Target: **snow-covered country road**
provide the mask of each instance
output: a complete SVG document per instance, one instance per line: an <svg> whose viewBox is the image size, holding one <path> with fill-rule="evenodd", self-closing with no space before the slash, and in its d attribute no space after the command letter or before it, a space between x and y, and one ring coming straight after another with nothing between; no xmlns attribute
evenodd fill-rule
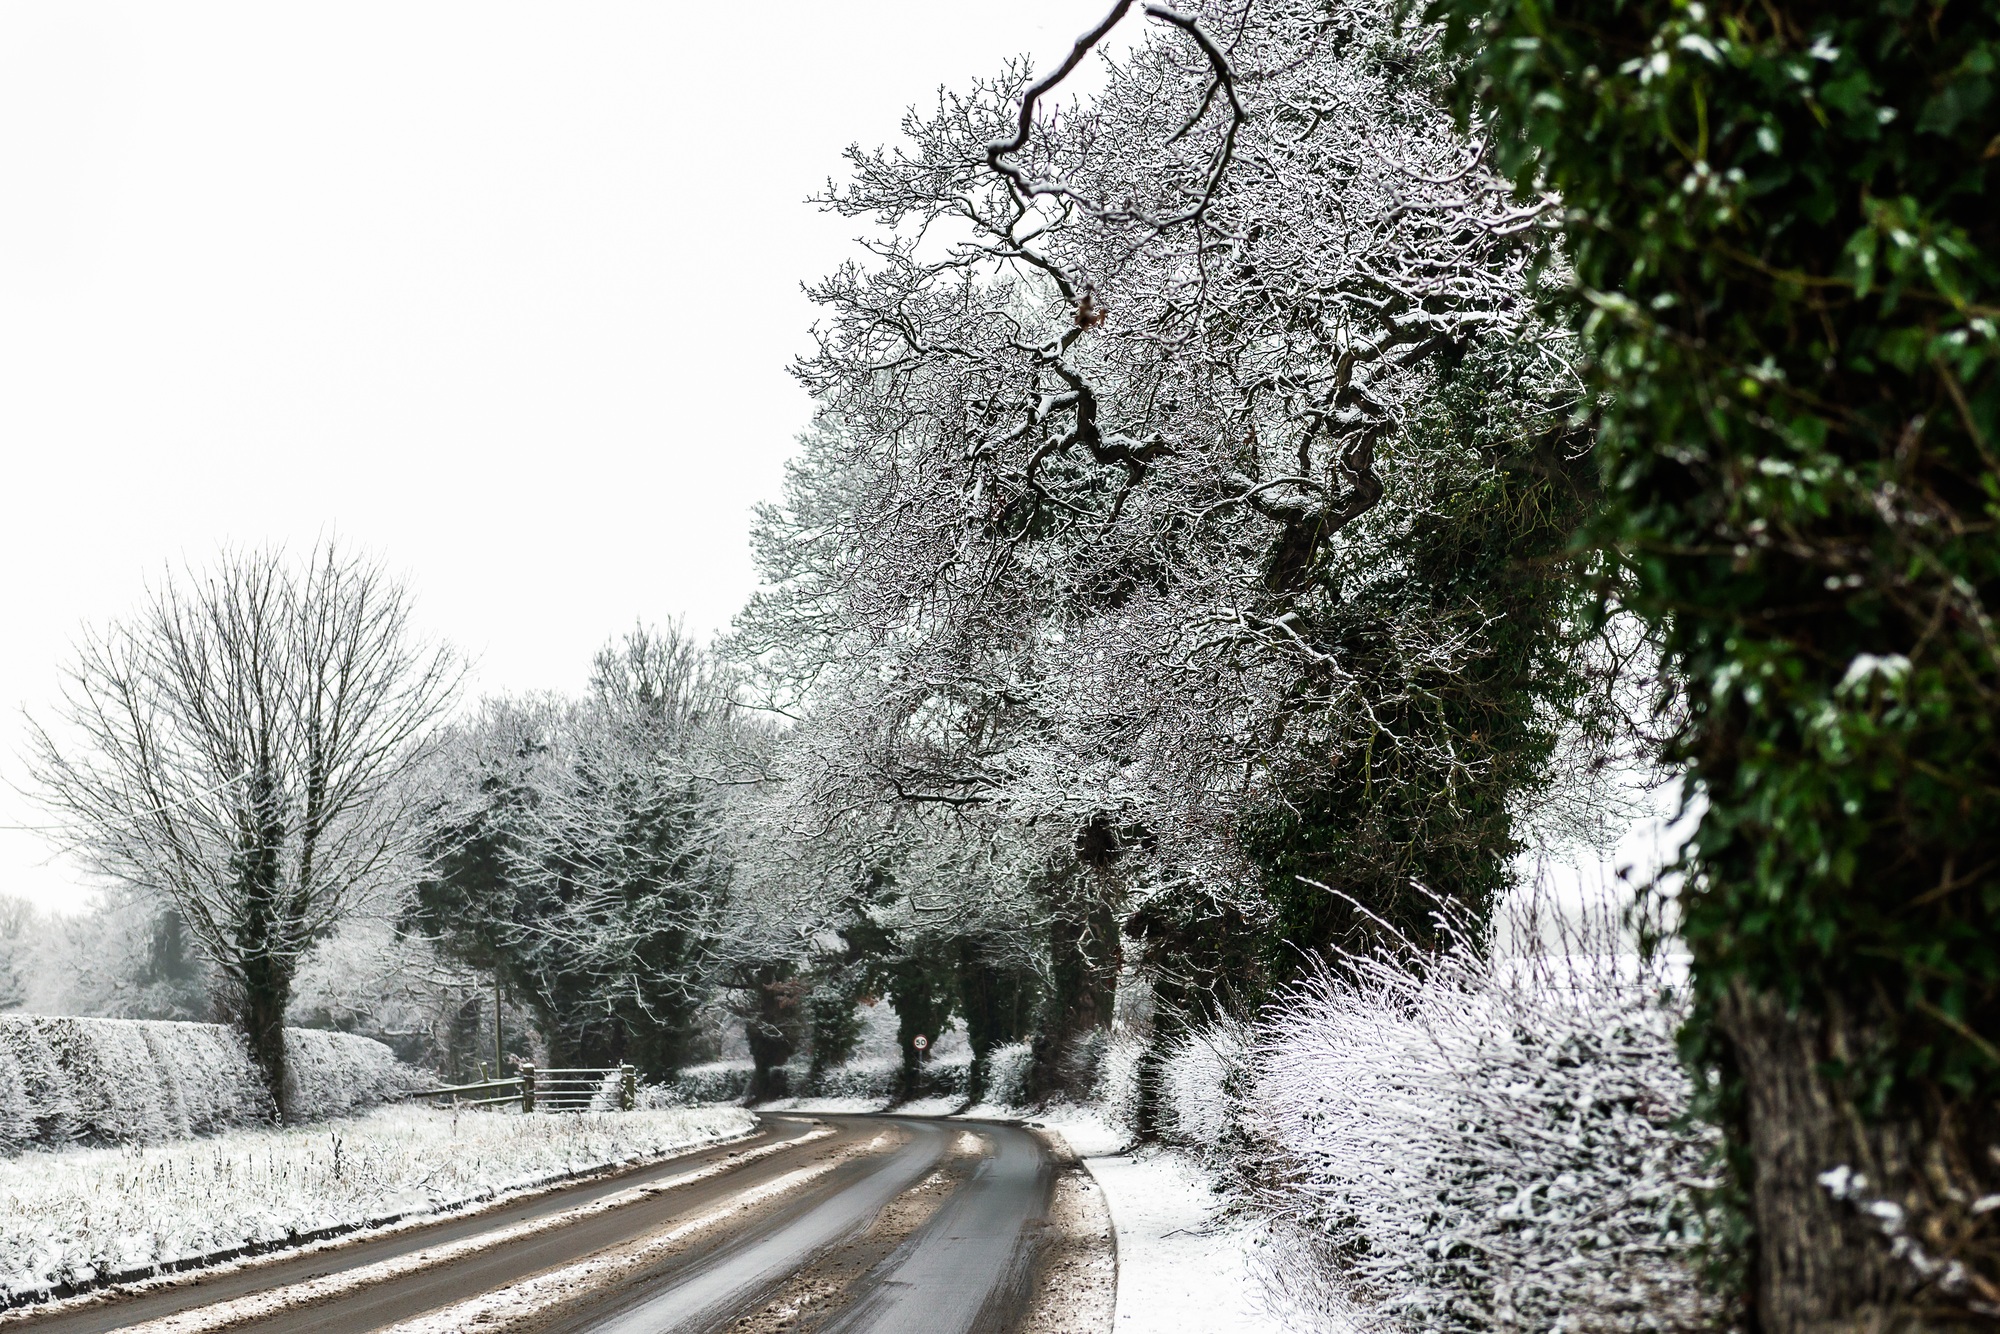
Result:
<svg viewBox="0 0 2000 1334"><path fill-rule="evenodd" d="M491 1210L325 1251L185 1280L136 1295L0 1316L0 1332L194 1334L225 1330L292 1332L601 1331L611 1334L722 1330L743 1334L788 1331L1000 1334L1017 1329L1034 1300L1054 1177L1050 1154L1036 1136L1012 1126L894 1117L776 1117L764 1118L764 1135Z"/></svg>

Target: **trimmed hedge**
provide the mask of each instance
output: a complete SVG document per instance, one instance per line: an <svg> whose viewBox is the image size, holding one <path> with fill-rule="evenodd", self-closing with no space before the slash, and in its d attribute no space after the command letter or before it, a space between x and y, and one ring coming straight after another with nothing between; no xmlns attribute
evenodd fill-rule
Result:
<svg viewBox="0 0 2000 1334"><path fill-rule="evenodd" d="M179 1022L0 1014L0 1154L31 1148L161 1142L273 1121L274 1110L239 1034L220 1025ZM344 1115L372 1106L427 1081L378 1042L348 1034L288 1029L296 1105L316 1116Z"/></svg>

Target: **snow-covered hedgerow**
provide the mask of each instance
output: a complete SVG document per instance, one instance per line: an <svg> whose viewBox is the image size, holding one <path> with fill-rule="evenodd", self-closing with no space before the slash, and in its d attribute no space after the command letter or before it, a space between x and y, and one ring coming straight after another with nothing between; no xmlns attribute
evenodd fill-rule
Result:
<svg viewBox="0 0 2000 1334"><path fill-rule="evenodd" d="M150 1143L201 1135L272 1120L272 1105L239 1035L223 1026L180 1022L0 1015L0 1153L73 1144ZM309 1116L343 1115L379 1103L421 1082L419 1074L400 1064L383 1044L351 1035L292 1029L286 1034L298 1107Z"/></svg>
<svg viewBox="0 0 2000 1334"><path fill-rule="evenodd" d="M1440 955L1354 957L1306 982L1256 1029L1236 1115L1258 1158L1250 1187L1277 1234L1272 1258L1295 1302L1307 1287L1331 1324L1360 1319L1412 1331L1583 1330L1649 1334L1719 1328L1718 1310L1693 1268L1701 1221L1688 1202L1713 1149L1710 1134L1685 1120L1691 1086L1674 1048L1683 995L1664 971L1610 950L1494 961L1461 938ZM1218 1070L1184 1047L1188 1083L1204 1084Z"/></svg>
<svg viewBox="0 0 2000 1334"><path fill-rule="evenodd" d="M814 1072L802 1061L788 1069L787 1087L793 1096L820 1099L850 1099L886 1102L895 1096L900 1084L902 1067L899 1059L877 1058L851 1061Z"/></svg>
<svg viewBox="0 0 2000 1334"><path fill-rule="evenodd" d="M752 1063L723 1061L683 1067L670 1081L646 1086L641 1093L641 1103L651 1109L741 1102L747 1095L754 1072Z"/></svg>
<svg viewBox="0 0 2000 1334"><path fill-rule="evenodd" d="M293 1091L293 1107L315 1119L348 1115L371 1108L412 1089L429 1087L437 1081L401 1062L386 1044L357 1035L311 1029L288 1029L287 1034L288 1075Z"/></svg>
<svg viewBox="0 0 2000 1334"><path fill-rule="evenodd" d="M748 1134L757 1124L750 1113L734 1108L677 1109L608 1115L531 1116L396 1106L330 1125L234 1131L205 1140L159 1146L34 1152L0 1163L0 1307L57 1288L242 1248L287 1243L300 1235L430 1212L557 1178Z"/></svg>

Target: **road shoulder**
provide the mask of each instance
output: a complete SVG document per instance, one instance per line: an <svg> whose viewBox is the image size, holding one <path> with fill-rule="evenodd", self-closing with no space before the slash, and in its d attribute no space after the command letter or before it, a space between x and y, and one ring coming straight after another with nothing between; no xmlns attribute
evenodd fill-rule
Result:
<svg viewBox="0 0 2000 1334"><path fill-rule="evenodd" d="M1048 1146L1055 1169L1047 1232L1035 1284L1035 1297L1017 1327L1018 1334L1102 1334L1113 1329L1119 1270L1113 1224L1102 1190L1062 1134L1046 1129L1032 1129L1033 1133Z"/></svg>
<svg viewBox="0 0 2000 1334"><path fill-rule="evenodd" d="M1091 1329L1115 1329L1118 1334L1269 1334L1275 1327L1249 1263L1255 1230L1247 1223L1223 1218L1210 1178L1187 1156L1157 1147L1133 1148L1125 1136L1094 1115L1035 1123L1041 1133L1065 1139L1099 1189L1109 1216L1116 1251L1115 1317Z"/></svg>

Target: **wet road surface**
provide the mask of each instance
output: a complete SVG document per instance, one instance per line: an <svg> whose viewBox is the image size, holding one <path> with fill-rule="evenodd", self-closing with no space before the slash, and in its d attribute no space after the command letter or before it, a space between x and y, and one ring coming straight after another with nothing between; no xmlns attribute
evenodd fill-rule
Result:
<svg viewBox="0 0 2000 1334"><path fill-rule="evenodd" d="M0 1319L0 1334L89 1334L124 1329L160 1334L239 1330L268 1334L363 1334L415 1320L430 1329L459 1327L454 1307L541 1277L585 1274L551 1297L509 1303L479 1316L478 1330L542 1334L762 1334L1004 1334L1014 1328L1033 1291L1053 1178L1049 1155L1039 1139L1015 1126L888 1116L766 1116L761 1138L689 1155L471 1216L69 1311L15 1311ZM309 1301L298 1296L333 1274L357 1283L365 1266L387 1263L383 1278ZM622 1194L616 1206L537 1230L535 1222ZM510 1227L518 1232L486 1246L481 1239Z"/></svg>

